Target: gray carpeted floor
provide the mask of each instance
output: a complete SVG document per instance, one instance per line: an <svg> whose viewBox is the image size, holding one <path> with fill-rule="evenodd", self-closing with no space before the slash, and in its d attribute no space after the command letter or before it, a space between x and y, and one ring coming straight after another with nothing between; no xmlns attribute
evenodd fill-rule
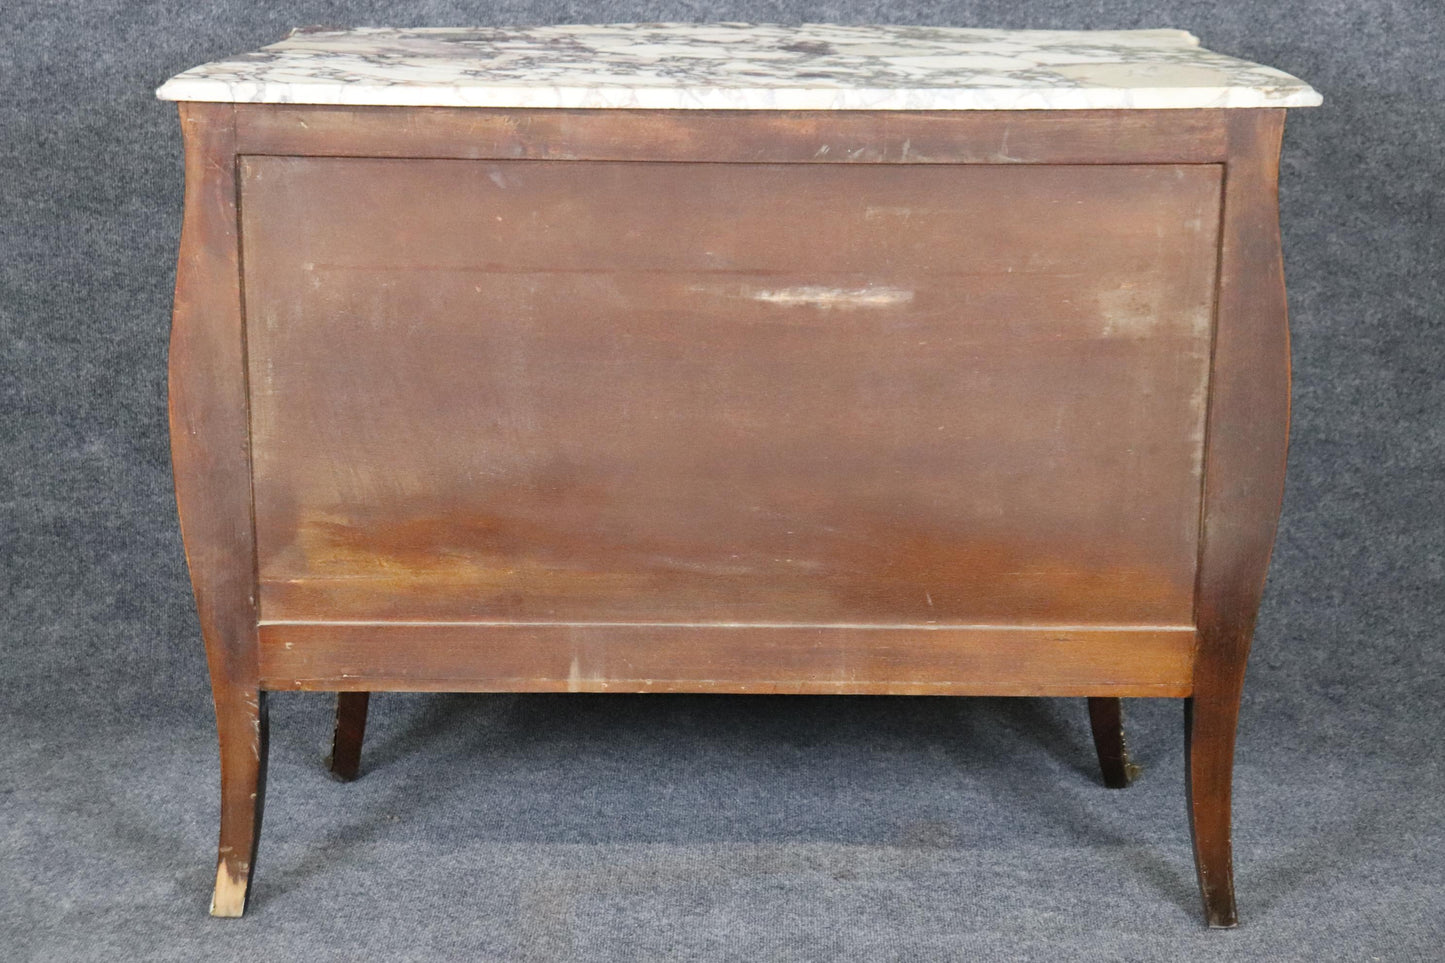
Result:
<svg viewBox="0 0 1445 963"><path fill-rule="evenodd" d="M13 0L0 15L0 878L0 960L655 960L1445 960L1445 791L1438 734L1444 729L1445 469L1445 270L1445 100L1439 95L1445 16L1439 1L1053 0L595 3L203 2L190 4ZM217 765L205 670L174 517L164 419L165 342L180 206L180 151L173 109L150 99L153 86L182 67L270 42L294 24L438 24L649 19L884 21L1022 27L1183 26L1214 48L1295 71L1324 91L1327 107L1293 114L1286 137L1282 204L1295 339L1295 434L1286 507L1243 709L1236 797L1237 857L1243 927L1230 933L1202 929L1187 845L1178 703L1132 702L1132 741L1148 769L1134 789L1113 793L1098 785L1082 700L477 696L378 696L362 781L339 786L322 769L329 699L276 696L267 819L252 907L244 921L213 921L204 914L213 872Z"/></svg>

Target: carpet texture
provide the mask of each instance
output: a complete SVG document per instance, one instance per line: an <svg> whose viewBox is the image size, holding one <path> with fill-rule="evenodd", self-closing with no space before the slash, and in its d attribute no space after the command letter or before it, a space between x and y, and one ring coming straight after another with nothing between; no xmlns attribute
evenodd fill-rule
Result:
<svg viewBox="0 0 1445 963"><path fill-rule="evenodd" d="M1437 0L1199 0L751 2L478 3L11 0L0 23L0 960L140 960L1437 960L1445 958L1445 791L1438 735L1445 727L1445 492L1444 97L1445 10ZM1147 770L1131 790L1100 787L1082 700L378 695L360 782L339 786L323 772L328 696L275 696L268 807L251 911L243 921L209 920L218 770L205 666L175 518L165 426L165 351L183 182L175 108L152 100L152 88L179 69L274 41L293 25L432 25L707 19L908 23L1039 28L1185 27L1214 49L1296 72L1324 92L1326 107L1292 113L1284 142L1282 213L1294 337L1295 415L1288 493L1241 716L1235 815L1241 929L1208 933L1200 923L1184 810L1179 703L1130 701L1131 741Z"/></svg>

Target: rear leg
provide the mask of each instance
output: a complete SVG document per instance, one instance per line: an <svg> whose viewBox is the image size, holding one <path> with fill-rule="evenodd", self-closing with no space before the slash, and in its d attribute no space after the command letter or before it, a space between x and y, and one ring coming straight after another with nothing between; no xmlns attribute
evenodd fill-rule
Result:
<svg viewBox="0 0 1445 963"><path fill-rule="evenodd" d="M369 704L369 692L338 692L332 752L330 759L330 770L334 777L342 781L350 781L357 778Z"/></svg>
<svg viewBox="0 0 1445 963"><path fill-rule="evenodd" d="M1087 700L1094 740L1105 785L1110 788L1126 788L1139 773L1140 768L1130 760L1123 730L1123 716L1122 699L1114 697L1092 697Z"/></svg>

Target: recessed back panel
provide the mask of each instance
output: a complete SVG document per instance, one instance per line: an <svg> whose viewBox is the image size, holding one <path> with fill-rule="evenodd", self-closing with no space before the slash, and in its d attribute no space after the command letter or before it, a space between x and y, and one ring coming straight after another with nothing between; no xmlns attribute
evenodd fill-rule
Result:
<svg viewBox="0 0 1445 963"><path fill-rule="evenodd" d="M1191 618L1220 191L1217 165L1026 166L782 165L247 157L242 164L242 244L262 619L281 620L927 624L1188 624Z"/></svg>

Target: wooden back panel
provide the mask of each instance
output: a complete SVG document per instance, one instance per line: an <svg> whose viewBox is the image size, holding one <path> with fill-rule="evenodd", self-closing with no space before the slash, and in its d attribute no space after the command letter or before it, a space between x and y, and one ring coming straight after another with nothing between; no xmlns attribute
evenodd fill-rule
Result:
<svg viewBox="0 0 1445 963"><path fill-rule="evenodd" d="M343 620L891 625L1191 625L1200 514L1201 462L1216 274L1221 182L1219 165L958 166L661 163L250 157L240 162L243 265L261 618L267 621Z"/></svg>

